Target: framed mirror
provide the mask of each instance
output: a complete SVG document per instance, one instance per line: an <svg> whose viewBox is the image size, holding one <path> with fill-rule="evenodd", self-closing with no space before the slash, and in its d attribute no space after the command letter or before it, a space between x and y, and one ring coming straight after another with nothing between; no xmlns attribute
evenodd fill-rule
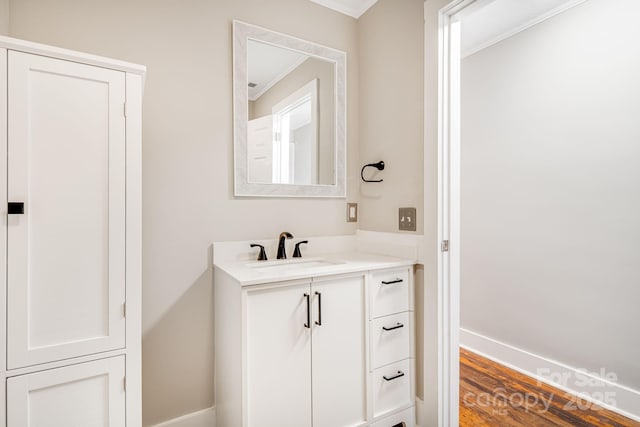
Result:
<svg viewBox="0 0 640 427"><path fill-rule="evenodd" d="M234 84L234 171L236 196L290 197L346 197L346 54L340 51L235 20L233 24Z"/></svg>

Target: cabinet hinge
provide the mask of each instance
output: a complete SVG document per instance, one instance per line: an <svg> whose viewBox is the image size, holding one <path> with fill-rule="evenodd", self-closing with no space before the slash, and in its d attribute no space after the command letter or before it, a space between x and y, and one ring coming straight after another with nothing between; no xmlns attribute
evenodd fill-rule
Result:
<svg viewBox="0 0 640 427"><path fill-rule="evenodd" d="M441 244L441 252L448 252L449 250L449 240L443 240Z"/></svg>
<svg viewBox="0 0 640 427"><path fill-rule="evenodd" d="M126 101L123 105L123 114L126 119L127 116L127 105Z"/></svg>
<svg viewBox="0 0 640 427"><path fill-rule="evenodd" d="M123 386L125 393L126 391L126 387L127 383L126 378L125 376L123 379Z"/></svg>
<svg viewBox="0 0 640 427"><path fill-rule="evenodd" d="M126 318L126 303L123 303L122 308L122 316Z"/></svg>

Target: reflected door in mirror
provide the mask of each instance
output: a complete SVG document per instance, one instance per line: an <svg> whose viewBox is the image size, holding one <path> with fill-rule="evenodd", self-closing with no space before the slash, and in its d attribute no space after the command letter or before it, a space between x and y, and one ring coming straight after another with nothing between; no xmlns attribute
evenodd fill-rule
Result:
<svg viewBox="0 0 640 427"><path fill-rule="evenodd" d="M248 44L248 178L250 183L272 184L319 185L332 185L336 183L335 162L335 64L330 62L281 47L249 39ZM272 123L271 136L265 128Z"/></svg>

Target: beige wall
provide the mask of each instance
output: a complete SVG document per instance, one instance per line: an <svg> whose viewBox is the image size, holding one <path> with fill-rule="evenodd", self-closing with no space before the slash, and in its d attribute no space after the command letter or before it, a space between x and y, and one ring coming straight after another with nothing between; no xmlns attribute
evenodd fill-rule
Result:
<svg viewBox="0 0 640 427"><path fill-rule="evenodd" d="M335 184L335 77L335 64L315 58L309 58L257 99L249 109L249 117L256 118L272 114L272 107L314 79L318 79L318 118L319 122L318 131L320 157L318 164L318 184Z"/></svg>
<svg viewBox="0 0 640 427"><path fill-rule="evenodd" d="M423 57L423 0L380 0L358 20L359 91L361 95L360 110L360 166L381 160L385 161L386 169L378 175L385 180L381 183L363 183L359 179L361 203L360 216L360 229L393 232L398 232L398 207L416 207L418 215L417 234L423 233Z"/></svg>
<svg viewBox="0 0 640 427"><path fill-rule="evenodd" d="M636 0L592 0L462 60L462 228L461 327L558 362L594 372L616 373L618 383L640 390L640 335L637 330L640 295L640 91L640 27L636 24L640 3Z"/></svg>
<svg viewBox="0 0 640 427"><path fill-rule="evenodd" d="M361 99L360 106L360 166L381 160L385 161L386 168L378 175L385 180L381 183L363 183L360 179L360 229L398 233L398 207L416 207L418 215L417 233L424 233L423 167L424 87L424 28L422 0L380 0L358 20L359 90ZM423 320L425 315L430 316L434 311L425 312L423 303L426 290L424 280L432 269L419 266L415 273L416 295L416 357L417 396L425 398L423 379L424 341ZM436 397L428 387L427 398Z"/></svg>
<svg viewBox="0 0 640 427"><path fill-rule="evenodd" d="M345 223L345 199L237 199L233 198L232 143L232 65L231 20L238 19L346 51L348 60L348 194L350 200L358 201L358 62L355 20L307 1L293 0L271 0L267 3L255 0L137 0L67 0L63 3L44 0L11 0L11 36L143 64L148 67L143 117L143 424L148 425L211 406L213 402L213 352L211 246L212 241L275 238L283 229L300 236L352 234L357 225Z"/></svg>
<svg viewBox="0 0 640 427"><path fill-rule="evenodd" d="M10 17L9 10L9 0L0 0L0 35L9 35L9 24L10 20L9 15Z"/></svg>

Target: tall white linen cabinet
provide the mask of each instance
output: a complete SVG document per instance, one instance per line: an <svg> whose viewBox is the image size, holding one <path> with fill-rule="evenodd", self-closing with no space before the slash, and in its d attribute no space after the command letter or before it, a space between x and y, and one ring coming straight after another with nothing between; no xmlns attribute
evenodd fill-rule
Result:
<svg viewBox="0 0 640 427"><path fill-rule="evenodd" d="M2 224L0 231L0 373L3 383L0 389L0 427L141 427L141 100L145 67L0 36L0 208Z"/></svg>

